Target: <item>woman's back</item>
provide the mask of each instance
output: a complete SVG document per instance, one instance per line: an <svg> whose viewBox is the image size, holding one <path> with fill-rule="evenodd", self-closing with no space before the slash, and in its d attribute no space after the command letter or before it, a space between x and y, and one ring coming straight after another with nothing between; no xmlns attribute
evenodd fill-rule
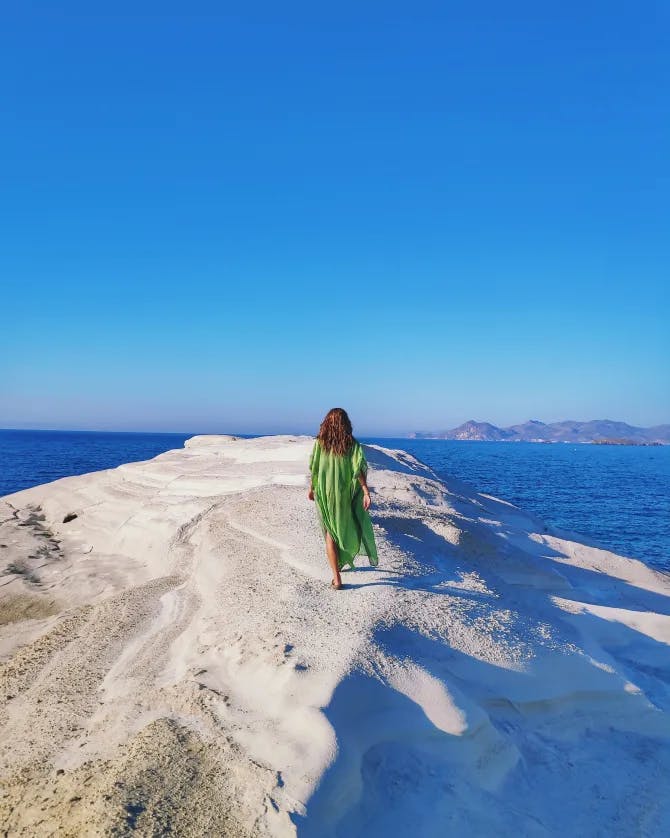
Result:
<svg viewBox="0 0 670 838"><path fill-rule="evenodd" d="M362 447L356 439L345 454L339 454L333 451L328 451L317 438L310 459L310 470L313 476L315 489L320 489L329 493L336 488L339 492L345 487L350 488L352 497L356 488L358 475L366 464Z"/></svg>

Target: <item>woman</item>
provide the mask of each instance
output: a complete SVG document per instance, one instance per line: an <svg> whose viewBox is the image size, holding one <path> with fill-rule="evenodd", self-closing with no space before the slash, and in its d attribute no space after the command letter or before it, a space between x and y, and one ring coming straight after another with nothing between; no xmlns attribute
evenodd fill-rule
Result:
<svg viewBox="0 0 670 838"><path fill-rule="evenodd" d="M354 569L354 557L362 550L368 557L371 565L376 566L378 562L374 533L368 512L371 502L366 480L367 463L361 444L353 437L351 421L343 408L333 408L327 414L321 424L309 461L311 477L308 498L315 501L321 527L326 543L326 553L333 575L332 586L338 590L342 588L340 572L346 564Z"/></svg>

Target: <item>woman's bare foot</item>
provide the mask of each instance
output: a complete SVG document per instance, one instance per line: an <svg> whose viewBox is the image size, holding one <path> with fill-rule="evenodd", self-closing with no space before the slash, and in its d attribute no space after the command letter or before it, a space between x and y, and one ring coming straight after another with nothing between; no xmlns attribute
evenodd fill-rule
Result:
<svg viewBox="0 0 670 838"><path fill-rule="evenodd" d="M339 553L337 545L328 531L326 534L326 553L333 577L331 585L334 589L338 590L342 588L342 584L340 575L339 560Z"/></svg>

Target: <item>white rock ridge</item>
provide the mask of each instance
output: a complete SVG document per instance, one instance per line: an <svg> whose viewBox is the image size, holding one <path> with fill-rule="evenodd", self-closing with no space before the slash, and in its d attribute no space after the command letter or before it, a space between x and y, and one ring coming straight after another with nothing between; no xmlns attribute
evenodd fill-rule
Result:
<svg viewBox="0 0 670 838"><path fill-rule="evenodd" d="M546 526L517 508L455 481L443 482L407 453L366 445L380 562L376 571L360 556L342 591L333 591L314 508L305 495L311 437L237 438L193 437L181 448L143 462L46 484L0 499L0 818L10 836L103 834L250 835L651 835L670 834L670 799L663 789L670 773L670 583L665 575Z"/></svg>

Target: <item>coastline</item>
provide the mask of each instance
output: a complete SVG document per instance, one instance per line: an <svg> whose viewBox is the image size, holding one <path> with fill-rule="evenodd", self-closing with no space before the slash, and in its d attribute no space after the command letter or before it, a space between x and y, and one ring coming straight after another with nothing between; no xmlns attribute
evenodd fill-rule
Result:
<svg viewBox="0 0 670 838"><path fill-rule="evenodd" d="M582 543L513 506L455 481L442 481L407 453L368 445L375 531L383 558L379 572L360 566L341 593L332 593L313 510L303 494L310 437L201 437L155 458L28 489L2 499L0 561L4 561L0 601L9 620L0 630L3 696L0 813L17 836L52 830L150 828L166 823L185 836L226 829L245 835L333 834L365 816L374 833L403 823L432 832L445 824L477 834L542 834L547 829L661 832L670 825L668 804L654 796L653 779L668 770L669 704L663 666L670 640L670 580L640 563ZM589 784L601 787L602 796L586 801Z"/></svg>
<svg viewBox="0 0 670 838"><path fill-rule="evenodd" d="M556 440L534 439L499 439L477 438L463 438L421 435L422 436L409 436L405 439L412 440L441 441L474 443L487 442L518 444L527 444L574 445L619 445L635 447L663 447L670 444L662 441L646 442L638 442L630 440L603 439L583 440Z"/></svg>

